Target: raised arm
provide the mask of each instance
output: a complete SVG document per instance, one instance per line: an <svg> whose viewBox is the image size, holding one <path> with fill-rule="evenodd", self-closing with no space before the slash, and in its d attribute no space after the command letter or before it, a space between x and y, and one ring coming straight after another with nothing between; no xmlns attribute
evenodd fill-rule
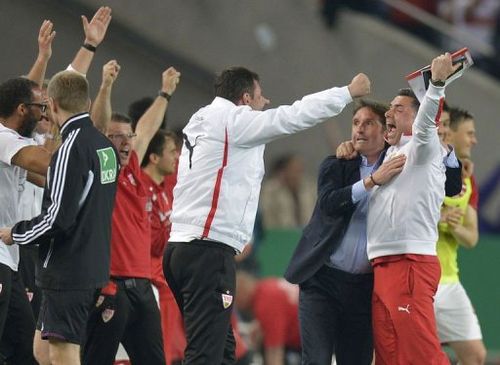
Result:
<svg viewBox="0 0 500 365"><path fill-rule="evenodd" d="M51 45L56 33L53 29L53 23L48 20L44 20L39 31L38 40L38 55L36 60L27 76L27 78L37 83L41 87L43 83L45 76L47 66L52 54L52 50Z"/></svg>
<svg viewBox="0 0 500 365"><path fill-rule="evenodd" d="M436 130L440 115L444 98L445 82L449 76L453 74L462 64L453 65L451 55L447 53L433 59L431 66L431 80L428 89L417 114L413 128L413 137L417 145L423 145L428 144L433 140L432 144L439 143Z"/></svg>
<svg viewBox="0 0 500 365"><path fill-rule="evenodd" d="M136 129L137 138L134 147L139 161L142 161L150 141L161 126L170 98L175 91L181 75L175 68L169 67L162 75L162 87L159 93L165 96L158 95L151 106L146 111L139 120Z"/></svg>
<svg viewBox="0 0 500 365"><path fill-rule="evenodd" d="M91 118L96 128L100 130L102 133L106 133L107 127L111 119L112 112L111 101L111 93L114 82L118 76L120 70L120 66L115 60L111 60L103 66L102 81L99 91L95 99L91 109Z"/></svg>
<svg viewBox="0 0 500 365"><path fill-rule="evenodd" d="M333 88L305 96L291 105L284 105L264 111L253 111L247 108L239 108L234 111L239 114L229 119L233 122L228 125L228 131L232 138L232 143L245 147L251 147L267 143L280 137L298 132L307 129L341 113L345 106L351 102L354 98L366 95L370 92L370 81L366 75L359 74L354 77L349 85L339 88Z"/></svg>
<svg viewBox="0 0 500 365"><path fill-rule="evenodd" d="M106 34L111 18L111 8L102 6L98 9L89 23L88 19L83 15L81 15L85 37L84 43L80 48L70 65L72 69L82 74L86 75L94 56L95 50L102 42Z"/></svg>

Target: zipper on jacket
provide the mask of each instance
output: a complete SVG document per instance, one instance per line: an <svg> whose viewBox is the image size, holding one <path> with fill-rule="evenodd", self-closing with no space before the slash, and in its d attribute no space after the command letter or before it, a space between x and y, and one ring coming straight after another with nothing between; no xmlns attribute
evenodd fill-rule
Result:
<svg viewBox="0 0 500 365"><path fill-rule="evenodd" d="M49 250L43 264L43 268L47 268L48 263L50 259L53 249L54 240L52 237L50 244Z"/></svg>

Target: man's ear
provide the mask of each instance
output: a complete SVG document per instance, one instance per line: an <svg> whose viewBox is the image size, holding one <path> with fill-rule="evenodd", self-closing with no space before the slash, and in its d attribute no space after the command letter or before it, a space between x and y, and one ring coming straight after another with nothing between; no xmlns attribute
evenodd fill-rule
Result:
<svg viewBox="0 0 500 365"><path fill-rule="evenodd" d="M159 162L160 158L160 156L159 156L155 153L150 153L149 158L149 162L153 164L157 164Z"/></svg>
<svg viewBox="0 0 500 365"><path fill-rule="evenodd" d="M25 115L28 110L27 109L28 107L23 103L21 103L17 106L16 111L19 115Z"/></svg>
<svg viewBox="0 0 500 365"><path fill-rule="evenodd" d="M91 108L91 100L90 97L87 101L87 104L86 111L90 112Z"/></svg>
<svg viewBox="0 0 500 365"><path fill-rule="evenodd" d="M249 93L247 92L246 92L241 96L240 100L237 105L249 105L251 101L251 97Z"/></svg>

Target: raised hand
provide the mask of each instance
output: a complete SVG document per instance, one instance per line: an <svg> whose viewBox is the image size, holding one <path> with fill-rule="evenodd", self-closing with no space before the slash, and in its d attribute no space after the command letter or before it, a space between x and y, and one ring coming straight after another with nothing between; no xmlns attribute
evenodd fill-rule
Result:
<svg viewBox="0 0 500 365"><path fill-rule="evenodd" d="M178 82L179 84L181 74L174 67L170 67L162 73L162 91L167 93L167 94L171 95L175 92Z"/></svg>
<svg viewBox="0 0 500 365"><path fill-rule="evenodd" d="M121 67L117 62L116 60L112 60L108 62L103 66L102 77L102 85L106 87L111 86L117 78L120 71Z"/></svg>
<svg viewBox="0 0 500 365"><path fill-rule="evenodd" d="M352 98L361 97L368 95L371 91L371 83L367 75L363 74L364 73L359 73L353 78L351 82L348 86L348 88Z"/></svg>
<svg viewBox="0 0 500 365"><path fill-rule="evenodd" d="M44 20L40 28L38 39L39 57L40 57L46 60L50 59L52 54L52 50L51 45L56 33L53 29L53 23L49 20Z"/></svg>
<svg viewBox="0 0 500 365"><path fill-rule="evenodd" d="M458 69L462 66L460 63L455 65L452 64L452 59L450 54L448 52L444 54L437 57L433 59L431 66L431 77L433 81L444 81Z"/></svg>
<svg viewBox="0 0 500 365"><path fill-rule="evenodd" d="M111 8L103 6L98 9L89 23L88 19L83 15L81 16L85 35L85 42L95 47L96 47L101 43L105 36L109 25L111 20Z"/></svg>

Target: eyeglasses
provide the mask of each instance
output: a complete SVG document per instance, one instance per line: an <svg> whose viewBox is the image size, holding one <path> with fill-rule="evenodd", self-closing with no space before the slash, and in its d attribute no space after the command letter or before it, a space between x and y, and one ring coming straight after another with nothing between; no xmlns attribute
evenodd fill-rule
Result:
<svg viewBox="0 0 500 365"><path fill-rule="evenodd" d="M47 108L47 104L41 103L25 103L26 106L35 106L39 107L42 113L46 113L45 112Z"/></svg>
<svg viewBox="0 0 500 365"><path fill-rule="evenodd" d="M137 134L135 133L128 133L126 134L108 134L108 138L113 139L118 139L122 140L127 139L131 139L137 136Z"/></svg>

